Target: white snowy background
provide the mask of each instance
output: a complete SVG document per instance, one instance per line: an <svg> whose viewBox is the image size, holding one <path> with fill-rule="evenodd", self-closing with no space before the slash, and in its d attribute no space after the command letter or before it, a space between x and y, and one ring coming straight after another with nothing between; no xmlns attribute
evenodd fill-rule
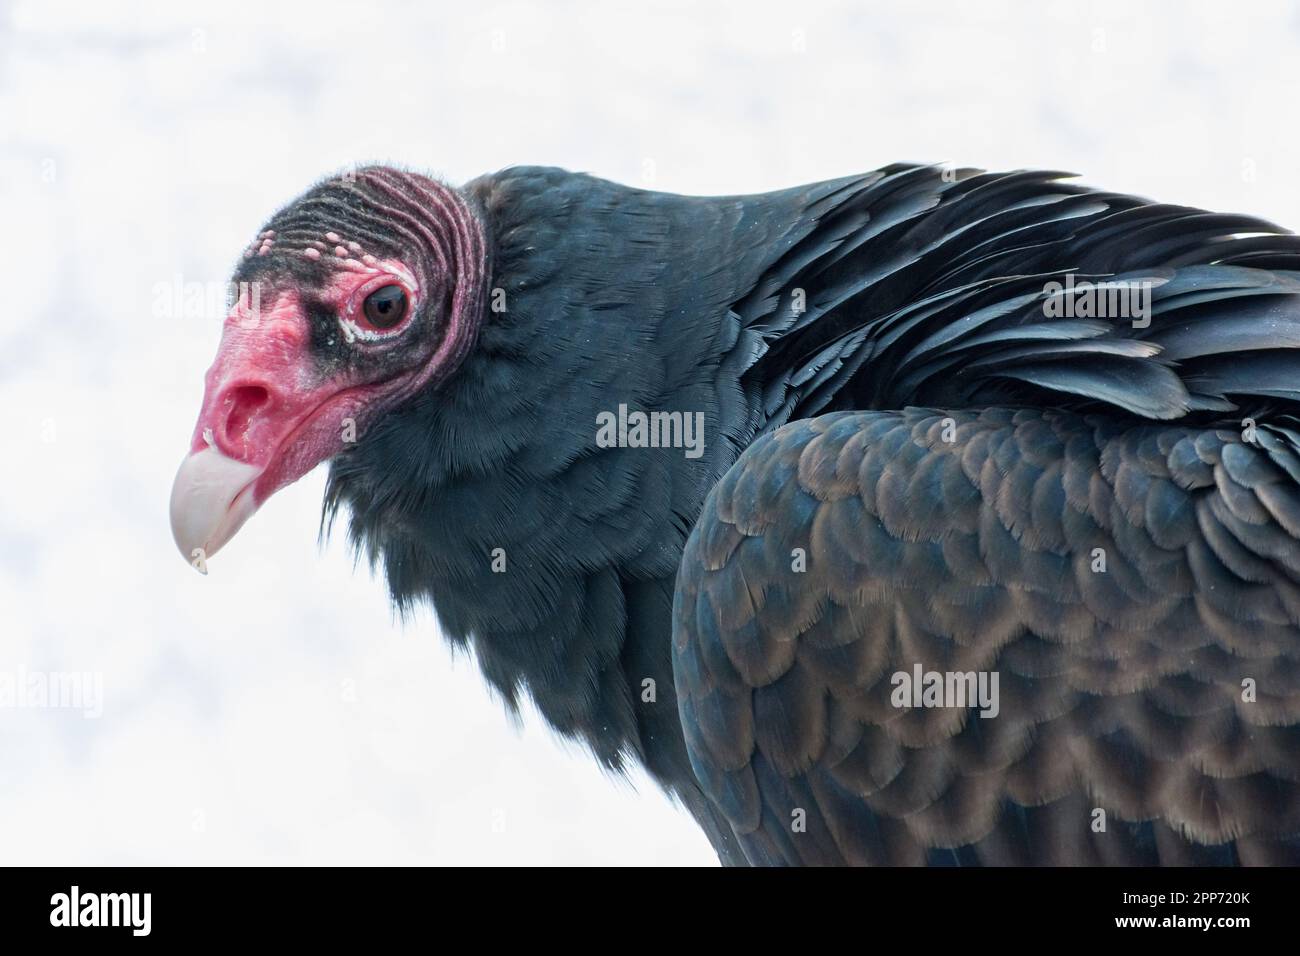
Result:
<svg viewBox="0 0 1300 956"><path fill-rule="evenodd" d="M1070 169L1105 187L1300 225L1300 12L1289 2L1057 2L544 3L0 2L0 598L0 672L77 671L103 675L103 716L92 720L71 709L0 708L0 864L262 863L713 864L703 835L641 775L612 781L529 712L517 728L484 689L472 659L452 659L428 614L403 626L390 613L381 585L353 567L342 536L317 547L323 468L276 496L200 577L176 554L167 525L168 489L192 429L222 316L158 308L160 283L221 283L262 219L320 175L363 160L392 159L460 180L514 163L556 164L658 189L697 193L760 191L869 169L897 159Z"/></svg>

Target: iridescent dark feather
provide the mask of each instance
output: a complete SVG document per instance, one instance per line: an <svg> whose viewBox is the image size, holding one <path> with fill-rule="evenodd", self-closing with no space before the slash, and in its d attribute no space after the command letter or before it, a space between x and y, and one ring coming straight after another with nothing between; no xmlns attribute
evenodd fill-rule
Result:
<svg viewBox="0 0 1300 956"><path fill-rule="evenodd" d="M555 169L509 169L464 187L489 239L495 307L457 374L386 418L332 466L326 509L348 508L352 538L385 572L398 605L431 600L451 641L473 645L485 674L509 703L528 692L553 727L584 742L611 769L637 759L693 812L726 862L1257 861L1285 853L1296 830L1295 685L1299 442L1289 417L1300 405L1300 240L1269 223L1086 189L1053 172L998 174L898 165L867 174L759 196L700 198L646 192ZM998 719L881 709L882 676L921 657L928 666L999 667L1004 698ZM706 452L598 446L595 416L619 407L703 414ZM1068 279L1138 283L1151 290L1149 323L1051 315L1052 285ZM1110 556L1105 575L1079 572L1096 547ZM1105 838L1089 829L1096 808L1109 811ZM1239 702L1245 677L1258 682L1257 703ZM351 187L313 193L323 209ZM791 571L793 548L806 549L807 571ZM1256 444L1241 442L1245 418L1255 419ZM805 810L806 830L791 829L792 811ZM957 439L935 436L951 418Z"/></svg>
<svg viewBox="0 0 1300 956"><path fill-rule="evenodd" d="M1300 820L1300 552L1293 544L1300 508L1294 433L1261 426L1255 444L1233 430L1145 424L1050 409L939 412L913 408L897 412L843 412L795 423L757 440L711 495L686 551L677 592L674 656L683 725L694 768L754 862L894 864L955 861L1003 864L1295 863ZM901 708L891 698L894 673L997 672L1001 706L990 720L971 707Z"/></svg>

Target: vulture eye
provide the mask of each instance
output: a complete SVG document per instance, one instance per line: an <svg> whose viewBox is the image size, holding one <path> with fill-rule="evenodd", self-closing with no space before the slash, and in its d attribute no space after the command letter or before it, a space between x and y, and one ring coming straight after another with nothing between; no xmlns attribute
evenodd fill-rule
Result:
<svg viewBox="0 0 1300 956"><path fill-rule="evenodd" d="M380 287L365 298L363 308L366 319L373 327L384 330L394 328L404 319L408 308L408 298L405 289L401 285L394 284Z"/></svg>

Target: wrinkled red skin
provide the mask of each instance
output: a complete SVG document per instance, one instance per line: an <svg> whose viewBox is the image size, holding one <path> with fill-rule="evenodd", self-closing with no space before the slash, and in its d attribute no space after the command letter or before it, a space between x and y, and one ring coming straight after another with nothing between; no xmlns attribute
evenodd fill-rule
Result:
<svg viewBox="0 0 1300 956"><path fill-rule="evenodd" d="M366 381L363 374L346 370L324 375L310 349L311 333L307 311L297 288L277 289L270 304L240 300L227 317L216 359L205 376L205 396L190 445L191 454L211 445L227 456L262 469L250 491L258 506L277 490L303 476L317 464L339 453L379 412L399 400L433 371L420 363L387 380ZM316 297L339 316L338 337L366 337L356 345L367 350L387 350L402 343L421 307L420 291L410 271L399 263L386 262L365 270L340 269ZM372 291L396 283L406 288L409 304L405 319L394 329L376 330L364 317L363 302ZM420 349L410 349L414 358L422 358ZM426 364L436 367L438 355Z"/></svg>
<svg viewBox="0 0 1300 956"><path fill-rule="evenodd" d="M387 167L367 167L346 178L321 182L279 212L247 248L234 276L245 295L229 312L216 359L207 374L204 400L187 454L173 483L169 508L173 538L188 561L213 555L273 493L363 438L371 423L406 400L436 387L455 371L474 344L484 315L488 266L486 234L469 201L457 191L427 177ZM394 328L379 328L366 319L364 302L376 289L396 284L406 291L406 311Z"/></svg>
<svg viewBox="0 0 1300 956"><path fill-rule="evenodd" d="M324 181L280 211L246 249L235 278L249 292L229 312L216 359L207 374L204 400L187 454L173 482L170 509L173 537L185 558L215 553L272 494L363 437L371 423L406 400L435 387L456 370L474 344L484 316L488 267L486 235L471 206L459 192L424 176L384 167L369 167L346 179ZM364 300L374 291L394 283L406 289L407 311L394 328L376 328L365 316ZM392 227L375 232L377 222Z"/></svg>

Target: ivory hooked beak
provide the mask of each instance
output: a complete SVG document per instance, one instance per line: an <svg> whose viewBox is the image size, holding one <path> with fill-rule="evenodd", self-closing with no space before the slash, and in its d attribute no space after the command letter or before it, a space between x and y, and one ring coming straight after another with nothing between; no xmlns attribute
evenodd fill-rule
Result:
<svg viewBox="0 0 1300 956"><path fill-rule="evenodd" d="M206 573L206 563L239 529L258 508L252 487L264 469L229 457L211 445L187 456L181 464L174 481L170 501L170 520L173 537L183 556L202 573Z"/></svg>

